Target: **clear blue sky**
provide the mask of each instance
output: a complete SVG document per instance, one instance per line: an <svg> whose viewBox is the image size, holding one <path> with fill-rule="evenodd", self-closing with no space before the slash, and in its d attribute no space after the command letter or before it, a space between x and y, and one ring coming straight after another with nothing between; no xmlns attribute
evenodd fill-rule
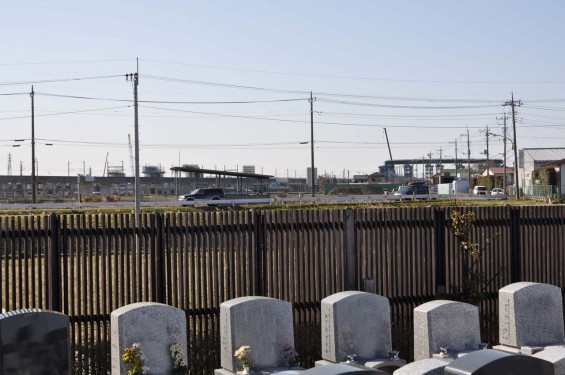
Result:
<svg viewBox="0 0 565 375"><path fill-rule="evenodd" d="M565 2L559 1L198 1L4 1L0 6L3 17L0 29L3 39L0 63L0 174L7 174L8 154L12 153L12 174L31 172L30 87L35 86L37 156L40 174L61 175L83 173L83 164L95 175L102 175L107 155L110 167L123 164L129 175L128 133L133 137L132 88L123 75L134 71L139 56L140 86L140 164L168 167L180 164L197 164L206 168L233 169L255 164L257 173L304 176L310 161L310 135L309 91L314 91L315 153L319 173L373 173L389 157L383 130L386 126L394 158L421 158L431 152L434 156L455 157L454 141L458 142L458 158L466 158L466 125L470 135L472 157L484 157L486 125L493 134L502 134L502 117L512 93L524 104L518 110L518 147L565 147L565 22ZM502 158L503 145L500 137L492 136L490 144L490 158ZM41 82L47 80L104 76L114 77L79 81ZM16 139L26 139L18 148L11 147ZM234 104L217 102L252 102Z"/></svg>

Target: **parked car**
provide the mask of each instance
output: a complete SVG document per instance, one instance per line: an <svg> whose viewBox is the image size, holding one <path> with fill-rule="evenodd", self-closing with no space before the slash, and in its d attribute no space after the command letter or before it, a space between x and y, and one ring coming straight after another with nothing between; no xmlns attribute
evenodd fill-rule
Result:
<svg viewBox="0 0 565 375"><path fill-rule="evenodd" d="M473 190L473 194L476 195L487 195L488 191L488 190L485 186L477 185L476 185Z"/></svg>
<svg viewBox="0 0 565 375"><path fill-rule="evenodd" d="M225 199L225 195L223 189L217 188L205 188L201 189L197 189L188 194L180 195L178 199L180 201L208 200L216 200Z"/></svg>
<svg viewBox="0 0 565 375"><path fill-rule="evenodd" d="M505 196L505 193L502 188L493 188L491 191L491 196Z"/></svg>
<svg viewBox="0 0 565 375"><path fill-rule="evenodd" d="M394 195L426 195L430 194L430 189L429 185L425 184L408 184L410 185L401 186L397 189L399 190L394 193Z"/></svg>

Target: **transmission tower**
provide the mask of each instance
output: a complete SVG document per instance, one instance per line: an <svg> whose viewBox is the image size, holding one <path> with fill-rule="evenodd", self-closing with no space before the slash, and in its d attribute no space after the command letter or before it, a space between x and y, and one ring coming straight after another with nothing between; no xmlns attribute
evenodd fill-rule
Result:
<svg viewBox="0 0 565 375"><path fill-rule="evenodd" d="M128 134L128 144L129 150L130 162L131 172L132 176L135 176L134 165L134 159L133 155L132 144L130 134Z"/></svg>

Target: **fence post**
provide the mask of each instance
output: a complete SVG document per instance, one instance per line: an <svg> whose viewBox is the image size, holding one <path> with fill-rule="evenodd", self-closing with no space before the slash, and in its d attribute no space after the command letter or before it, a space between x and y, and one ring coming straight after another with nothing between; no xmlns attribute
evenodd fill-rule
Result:
<svg viewBox="0 0 565 375"><path fill-rule="evenodd" d="M521 271L521 253L520 218L520 207L508 207L510 215L510 279L511 283L519 282L522 278Z"/></svg>
<svg viewBox="0 0 565 375"><path fill-rule="evenodd" d="M165 299L166 295L165 290L166 285L165 274L165 253L164 255L165 248L163 242L164 234L163 213L153 213L155 220L155 254L155 287L156 297L155 295L156 302L166 303Z"/></svg>
<svg viewBox="0 0 565 375"><path fill-rule="evenodd" d="M60 268L61 264L61 253L59 245L59 219L55 213L51 213L49 216L49 221L50 242L47 251L47 258L46 262L47 270L47 288L46 295L47 309L55 311L61 312L61 272Z"/></svg>
<svg viewBox="0 0 565 375"><path fill-rule="evenodd" d="M344 231L345 241L345 290L357 290L357 257L355 232L355 211L352 209L345 209Z"/></svg>
<svg viewBox="0 0 565 375"><path fill-rule="evenodd" d="M446 265L445 261L446 257L445 234L446 223L445 216L445 212L443 208L436 208L434 211L434 223L433 221L435 237L436 263L436 275L435 296L446 294L446 271L445 269Z"/></svg>
<svg viewBox="0 0 565 375"><path fill-rule="evenodd" d="M252 215L251 215L253 236L255 243L253 247L254 251L251 258L252 263L249 268L250 278L252 281L252 295L257 296L264 296L262 272L263 268L263 254L265 246L265 223L264 212L257 210L252 210Z"/></svg>

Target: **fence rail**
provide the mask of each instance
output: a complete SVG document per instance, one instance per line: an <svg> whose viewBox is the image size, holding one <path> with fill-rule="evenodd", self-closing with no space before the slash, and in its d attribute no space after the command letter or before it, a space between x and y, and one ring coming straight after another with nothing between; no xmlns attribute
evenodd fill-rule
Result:
<svg viewBox="0 0 565 375"><path fill-rule="evenodd" d="M143 214L137 228L132 214L77 214L0 217L0 284L0 304L8 310L37 307L63 312L71 317L75 373L102 373L108 370L109 336L109 313L129 303L151 301L166 303L186 311L190 329L190 355L193 363L206 363L194 373L208 373L219 364L219 306L223 301L242 296L261 295L291 301L295 309L295 325L302 327L307 337L296 342L300 352L312 354L308 361L319 355L319 305L324 297L343 290L369 290L391 298L393 329L399 333L396 344L409 353L412 309L420 303L450 292L459 283L464 259L450 230L450 215L453 210L474 211L478 219L474 232L475 239L493 238L481 262L481 269L488 278L502 272L489 287L490 297L483 307L487 311L496 311L496 290L509 283L524 280L548 283L564 288L565 281L565 207L559 206L519 207L363 209L188 212Z"/></svg>

